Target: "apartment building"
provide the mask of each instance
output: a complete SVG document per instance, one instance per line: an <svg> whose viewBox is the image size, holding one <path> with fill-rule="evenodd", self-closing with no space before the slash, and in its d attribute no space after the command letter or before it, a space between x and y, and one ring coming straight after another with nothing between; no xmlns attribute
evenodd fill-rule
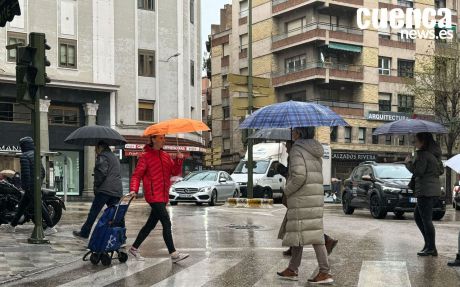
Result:
<svg viewBox="0 0 460 287"><path fill-rule="evenodd" d="M150 124L171 118L182 117L201 120L201 83L200 0L178 1L141 0L131 1L92 0L88 1L65 0L19 0L22 14L0 29L0 47L17 43L28 44L28 35L32 32L46 33L47 44L52 47L46 54L52 65L46 69L52 81L45 89L40 107L42 152L59 152L59 156L53 157L47 176L47 184L57 186L60 195L66 189L69 196L92 195L94 158L94 148L69 145L62 142L71 132L83 125L94 124L109 126L118 130L128 141L127 146L114 150L121 158L124 185L126 193L130 175L147 140L141 136L144 129ZM4 155L19 150L18 141L22 136L32 136L31 111L16 102L15 71L15 50L3 51L0 55L0 154L3 167L18 168L17 159ZM201 168L204 148L200 134L186 134L168 139L165 149L173 154L179 149L186 157L185 165L189 170Z"/></svg>
<svg viewBox="0 0 460 287"><path fill-rule="evenodd" d="M438 43L433 40L418 39L413 41L402 38L401 31L383 30L359 30L356 21L356 13L359 8L402 8L447 7L453 11L453 23L457 23L457 0L431 1L388 0L384 1L364 0L277 0L267 1L252 1L253 61L253 75L270 78L279 102L290 100L314 102L328 106L342 116L351 127L321 128L317 129L317 138L323 143L330 144L332 149L332 177L346 178L358 163L367 160L386 162L402 160L410 150L410 140L406 137L372 137L373 130L385 122L408 117L420 116L415 109L417 100L405 88L405 79L413 77L419 56L433 54ZM226 95L228 73L247 74L248 12L248 1L233 0L232 5L222 9L221 24L212 27L212 67L213 144L223 146L222 165L229 170L245 152L237 126L242 119L231 117L231 100L226 99L239 95Z"/></svg>

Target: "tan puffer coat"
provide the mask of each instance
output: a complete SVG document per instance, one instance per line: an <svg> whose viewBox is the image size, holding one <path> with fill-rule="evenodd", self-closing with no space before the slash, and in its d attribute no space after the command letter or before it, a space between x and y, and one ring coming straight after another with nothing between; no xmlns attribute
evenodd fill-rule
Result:
<svg viewBox="0 0 460 287"><path fill-rule="evenodd" d="M309 140L297 140L294 144L290 152L289 159L289 175L285 191L287 199L287 214L279 233L283 238L283 246L301 246L315 244L324 244L323 227L323 216L324 196L322 166L323 147L318 141L311 139Z"/></svg>

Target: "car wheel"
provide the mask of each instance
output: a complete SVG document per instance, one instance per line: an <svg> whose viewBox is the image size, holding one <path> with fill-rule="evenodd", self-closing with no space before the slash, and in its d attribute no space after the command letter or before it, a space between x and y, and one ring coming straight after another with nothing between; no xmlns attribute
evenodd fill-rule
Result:
<svg viewBox="0 0 460 287"><path fill-rule="evenodd" d="M239 192L238 190L235 190L232 197L235 198L239 198L240 197Z"/></svg>
<svg viewBox="0 0 460 287"><path fill-rule="evenodd" d="M170 202L171 207L172 206L174 206L178 205L178 202Z"/></svg>
<svg viewBox="0 0 460 287"><path fill-rule="evenodd" d="M378 196L375 194L371 196L370 203L370 211L372 216L377 219L383 219L386 217L387 213L387 212L383 207Z"/></svg>
<svg viewBox="0 0 460 287"><path fill-rule="evenodd" d="M433 214L432 218L437 221L442 219L444 216L446 212L447 211L434 211Z"/></svg>
<svg viewBox="0 0 460 287"><path fill-rule="evenodd" d="M399 219L405 218L404 217L405 212L403 211L394 211L395 217Z"/></svg>
<svg viewBox="0 0 460 287"><path fill-rule="evenodd" d="M354 213L355 208L351 207L351 195L350 197L349 193L344 193L342 197L343 197L342 205L344 213L348 215L350 215Z"/></svg>
<svg viewBox="0 0 460 287"><path fill-rule="evenodd" d="M217 194L216 190L213 190L212 193L211 198L209 204L209 206L215 206L217 201Z"/></svg>

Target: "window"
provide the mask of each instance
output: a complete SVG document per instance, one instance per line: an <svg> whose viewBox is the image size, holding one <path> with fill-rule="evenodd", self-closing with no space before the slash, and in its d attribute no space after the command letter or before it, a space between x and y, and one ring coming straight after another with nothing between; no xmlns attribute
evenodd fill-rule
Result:
<svg viewBox="0 0 460 287"><path fill-rule="evenodd" d="M242 34L244 35L240 35L240 51L245 50L243 49L247 49L248 45L248 34Z"/></svg>
<svg viewBox="0 0 460 287"><path fill-rule="evenodd" d="M335 127L331 127L330 137L330 141L333 142L337 142L338 134L338 128L336 125Z"/></svg>
<svg viewBox="0 0 460 287"><path fill-rule="evenodd" d="M412 38L408 37L409 33L410 30L403 29L405 30L400 30L402 31L398 33L398 40L401 42L414 43L414 40Z"/></svg>
<svg viewBox="0 0 460 287"><path fill-rule="evenodd" d="M225 43L222 46L223 50L223 54L224 58L225 56L229 56L230 54L230 47L229 43Z"/></svg>
<svg viewBox="0 0 460 287"><path fill-rule="evenodd" d="M223 115L224 119L229 119L230 117L230 107L228 106L224 107L223 108Z"/></svg>
<svg viewBox="0 0 460 287"><path fill-rule="evenodd" d="M286 73L290 73L303 70L306 66L306 55L301 55L299 56L293 57L285 59L285 65Z"/></svg>
<svg viewBox="0 0 460 287"><path fill-rule="evenodd" d="M248 16L248 8L249 10L248 0L244 0L246 1L242 1L238 4L240 4L240 18L244 18L244 17Z"/></svg>
<svg viewBox="0 0 460 287"><path fill-rule="evenodd" d="M223 146L224 152L230 152L230 139L228 138L224 138L223 141Z"/></svg>
<svg viewBox="0 0 460 287"><path fill-rule="evenodd" d="M14 108L13 110L14 104L12 103L0 103L0 121L13 121L14 113Z"/></svg>
<svg viewBox="0 0 460 287"><path fill-rule="evenodd" d="M80 123L79 118L79 109L76 107L69 107L52 106L49 108L48 117L50 126L51 125L60 125L75 126L79 126Z"/></svg>
<svg viewBox="0 0 460 287"><path fill-rule="evenodd" d="M379 74L382 75L391 75L391 58L385 57L379 57Z"/></svg>
<svg viewBox="0 0 460 287"><path fill-rule="evenodd" d="M379 93L379 111L391 111L391 101L392 95L389 93Z"/></svg>
<svg viewBox="0 0 460 287"><path fill-rule="evenodd" d="M141 9L154 11L155 9L155 0L138 0L138 8Z"/></svg>
<svg viewBox="0 0 460 287"><path fill-rule="evenodd" d="M195 80L195 65L193 60L191 60L190 63L190 82L191 86L194 86Z"/></svg>
<svg viewBox="0 0 460 287"><path fill-rule="evenodd" d="M362 180L362 176L364 171L365 171L365 167L360 167L356 169L355 170L355 171L353 175L353 181L358 181Z"/></svg>
<svg viewBox="0 0 460 287"><path fill-rule="evenodd" d="M228 77L227 75L223 75L222 78L222 84L224 88L227 88L229 85L228 81Z"/></svg>
<svg viewBox="0 0 460 287"><path fill-rule="evenodd" d="M412 114L414 110L414 97L409 95L398 95L398 112Z"/></svg>
<svg viewBox="0 0 460 287"><path fill-rule="evenodd" d="M303 18L297 19L286 23L286 28L287 36L290 37L299 34L303 32L303 28L306 24L306 19L305 17Z"/></svg>
<svg viewBox="0 0 460 287"><path fill-rule="evenodd" d="M20 43L24 45L25 47L26 43L27 34L23 33L20 33L8 32L8 40L7 45L19 44ZM8 50L7 61L10 62L15 62L16 60L16 49L10 49L12 50Z"/></svg>
<svg viewBox="0 0 460 287"><path fill-rule="evenodd" d="M300 91L286 94L286 98L289 100L296 101L301 101L301 102L305 101L306 97L306 91L304 90L305 91Z"/></svg>
<svg viewBox="0 0 460 287"><path fill-rule="evenodd" d="M194 24L194 0L190 0L190 20L191 24Z"/></svg>
<svg viewBox="0 0 460 287"><path fill-rule="evenodd" d="M405 146L405 136L399 136L398 141L399 139L399 145L403 146L404 144Z"/></svg>
<svg viewBox="0 0 460 287"><path fill-rule="evenodd" d="M379 144L379 136L372 135L372 144ZM376 129L377 128L373 128L372 131L372 133L374 133Z"/></svg>
<svg viewBox="0 0 460 287"><path fill-rule="evenodd" d="M446 0L435 0L435 8L438 9L442 8L446 8Z"/></svg>
<svg viewBox="0 0 460 287"><path fill-rule="evenodd" d="M77 68L77 42L76 40L64 39L59 39L59 65L60 67L71 68Z"/></svg>
<svg viewBox="0 0 460 287"><path fill-rule="evenodd" d="M138 53L138 76L151 77L155 77L155 51L149 50L139 50Z"/></svg>
<svg viewBox="0 0 460 287"><path fill-rule="evenodd" d="M398 3L398 6L408 7L409 8L413 8L413 0L398 0L397 5Z"/></svg>
<svg viewBox="0 0 460 287"><path fill-rule="evenodd" d="M345 143L351 143L351 139L352 129L351 127L345 127Z"/></svg>
<svg viewBox="0 0 460 287"><path fill-rule="evenodd" d="M406 77L413 78L414 74L414 61L408 60L398 60L398 77Z"/></svg>
<svg viewBox="0 0 460 287"><path fill-rule="evenodd" d="M366 128L359 128L359 134L358 139L360 144L365 144L366 142Z"/></svg>
<svg viewBox="0 0 460 287"><path fill-rule="evenodd" d="M387 23L387 27L385 28L379 28L378 34L379 36L379 38L386 39L391 39L391 29L389 25L389 23Z"/></svg>
<svg viewBox="0 0 460 287"><path fill-rule="evenodd" d="M392 136L387 135L385 138L385 144L388 145L392 145Z"/></svg>
<svg viewBox="0 0 460 287"><path fill-rule="evenodd" d="M138 115L139 121L149 122L153 122L154 120L154 106L155 102L149 101L139 101L138 112L139 110Z"/></svg>

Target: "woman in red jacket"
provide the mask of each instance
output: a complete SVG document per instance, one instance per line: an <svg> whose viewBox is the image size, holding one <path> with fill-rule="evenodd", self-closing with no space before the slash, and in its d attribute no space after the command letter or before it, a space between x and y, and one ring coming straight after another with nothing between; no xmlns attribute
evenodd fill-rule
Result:
<svg viewBox="0 0 460 287"><path fill-rule="evenodd" d="M165 135L157 135L150 138L151 144L144 146L144 154L141 156L131 179L130 192L133 195L137 194L142 179L145 199L151 207L151 212L146 223L140 231L135 241L128 252L138 260L144 260L139 251L140 246L157 224L159 220L163 227L163 237L173 262L177 262L188 257L188 254L179 253L174 246L171 229L171 221L168 213L166 209L166 205L169 201L170 177L181 174L183 159L183 155L178 153L176 160L172 160L168 153L162 150L165 143Z"/></svg>

